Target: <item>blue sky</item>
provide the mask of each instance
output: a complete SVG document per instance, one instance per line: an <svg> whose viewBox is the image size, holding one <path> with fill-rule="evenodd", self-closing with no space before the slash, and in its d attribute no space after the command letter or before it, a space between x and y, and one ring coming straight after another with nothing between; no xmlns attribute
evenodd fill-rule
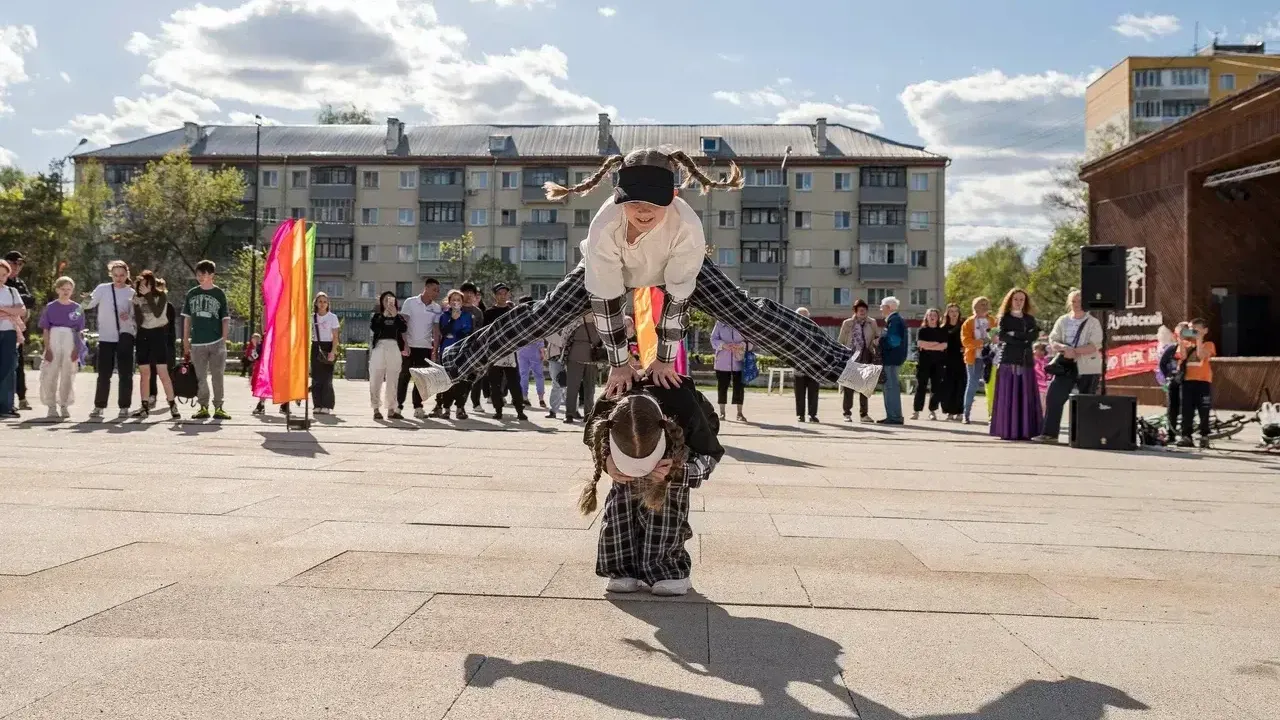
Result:
<svg viewBox="0 0 1280 720"><path fill-rule="evenodd" d="M1198 20L1202 45L1217 31L1228 42L1267 38L1280 52L1280 12L1273 0L1224 3L1163 2L1150 5L1095 0L1077 5L1004 1L859 2L854 0L597 0L203 0L69 0L59 3L10 3L0 21L0 160L33 170L68 152L82 136L98 146L174 127L186 120L247 123L255 112L280 122L310 122L320 100L354 100L380 116L393 114L409 122L590 122L603 109L622 122L811 122L818 114L953 156L948 193L948 255L956 258L1005 233L1032 246L1044 240L1052 221L1038 204L1052 166L1083 150L1083 90L1092 74L1129 55L1189 52Z"/></svg>

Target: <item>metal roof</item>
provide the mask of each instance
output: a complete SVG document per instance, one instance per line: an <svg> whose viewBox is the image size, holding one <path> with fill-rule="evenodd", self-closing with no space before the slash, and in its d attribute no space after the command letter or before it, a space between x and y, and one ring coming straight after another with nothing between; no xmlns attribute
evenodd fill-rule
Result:
<svg viewBox="0 0 1280 720"><path fill-rule="evenodd" d="M599 159L598 125L425 125L404 127L404 140L394 154L386 151L387 127L382 125L261 126L261 156L269 158L462 158L566 158ZM638 125L612 124L610 154L645 147L675 146L698 158L712 157L702 152L701 137L721 137L720 159L781 158L790 145L793 158L836 159L844 158L943 161L946 157L839 124L827 124L828 149L824 154L817 150L814 125L757 124L747 125ZM255 126L211 125L201 127L205 138L187 147L185 129L178 129L75 154L75 158L150 158L187 148L193 158L243 158L255 155ZM490 153L490 136L509 136L505 151Z"/></svg>

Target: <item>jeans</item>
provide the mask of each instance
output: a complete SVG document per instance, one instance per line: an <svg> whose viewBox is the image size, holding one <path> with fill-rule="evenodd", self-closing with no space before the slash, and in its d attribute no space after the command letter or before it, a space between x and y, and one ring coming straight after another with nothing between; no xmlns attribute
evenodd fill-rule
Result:
<svg viewBox="0 0 1280 720"><path fill-rule="evenodd" d="M900 366L894 365L886 365L883 369L883 375L885 379L883 394L886 419L894 421L903 421L901 402L901 382L899 376Z"/></svg>
<svg viewBox="0 0 1280 720"><path fill-rule="evenodd" d="M519 389L522 395L527 399L531 376L535 382L537 391L537 396L541 401L545 396L545 383L540 356L534 356L518 355L518 363Z"/></svg>
<svg viewBox="0 0 1280 720"><path fill-rule="evenodd" d="M1096 392L1101 376L1092 374L1073 377L1061 376L1055 376L1050 383L1046 393L1044 421L1042 435L1055 438L1060 434L1061 420L1064 407L1073 390L1083 394L1091 394Z"/></svg>
<svg viewBox="0 0 1280 720"><path fill-rule="evenodd" d="M133 381L134 347L134 336L130 334L120 334L118 342L99 342L96 361L97 371L97 382L94 407L98 409L106 409L110 390L112 372L118 372L118 408L127 410L131 405Z"/></svg>
<svg viewBox="0 0 1280 720"><path fill-rule="evenodd" d="M0 331L0 415L7 414L15 410L16 367L19 361L17 342L17 332L12 330Z"/></svg>
<svg viewBox="0 0 1280 720"><path fill-rule="evenodd" d="M548 360L549 368L549 372L552 379L552 388L550 394L550 401L549 410L554 413L558 411L562 404L564 399L565 389L560 383L558 379L559 373L565 370L565 365L562 361L555 359Z"/></svg>
<svg viewBox="0 0 1280 720"><path fill-rule="evenodd" d="M964 395L963 414L966 420L970 419L971 409L975 399L977 391L983 379L982 375L983 363L979 361L972 364L966 364L966 374L967 378Z"/></svg>

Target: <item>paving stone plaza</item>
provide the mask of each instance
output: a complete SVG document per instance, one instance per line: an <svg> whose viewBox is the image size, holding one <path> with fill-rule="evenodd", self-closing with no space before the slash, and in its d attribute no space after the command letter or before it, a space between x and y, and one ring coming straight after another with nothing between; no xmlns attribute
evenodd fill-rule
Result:
<svg viewBox="0 0 1280 720"><path fill-rule="evenodd" d="M991 440L984 426L918 422L897 429L840 422L838 395L823 393L820 424L795 425L791 396L747 395L748 424L727 421L721 429L726 459L693 499L693 592L685 597L607 596L594 568L598 517L578 514L576 497L592 466L579 429L533 414L534 422L374 423L365 383L337 381L338 413L305 432L287 432L282 416L251 417L246 381L228 378L229 423L85 423L93 376L81 374L71 422L0 425L0 718L15 720L90 718L374 718L428 720L610 718L1090 720L1109 718L1272 720L1280 716L1280 459L1238 451L1102 453Z"/></svg>

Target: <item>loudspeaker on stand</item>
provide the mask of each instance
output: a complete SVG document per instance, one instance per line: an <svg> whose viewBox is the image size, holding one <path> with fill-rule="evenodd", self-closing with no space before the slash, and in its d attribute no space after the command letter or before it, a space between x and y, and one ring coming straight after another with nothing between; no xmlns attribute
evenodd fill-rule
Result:
<svg viewBox="0 0 1280 720"><path fill-rule="evenodd" d="M1125 396L1077 395L1072 397L1069 411L1070 425L1069 443L1072 448L1129 451L1136 450L1137 418L1137 398Z"/></svg>

